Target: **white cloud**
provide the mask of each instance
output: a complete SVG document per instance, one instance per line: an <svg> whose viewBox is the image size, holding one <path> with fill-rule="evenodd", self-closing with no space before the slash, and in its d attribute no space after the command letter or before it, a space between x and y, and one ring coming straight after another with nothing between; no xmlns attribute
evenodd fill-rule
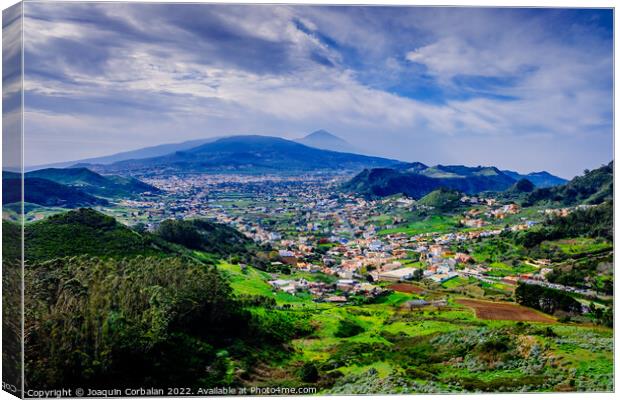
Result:
<svg viewBox="0 0 620 400"><path fill-rule="evenodd" d="M45 66L64 80L34 74L27 77L26 91L40 99L27 115L32 143L47 143L38 156L42 161L52 153L65 160L69 151L85 152L70 158L99 155L147 143L165 142L234 133L297 134L323 127L384 155L411 160L434 156L433 162L443 162L454 155L450 142L466 143L471 137L472 148L460 144L460 153L478 154L479 138L489 139L489 153L503 154L528 149L508 148L500 143L513 143L526 136L534 140L546 137L573 142L593 137L611 139L611 53L598 36L578 30L557 35L546 30L544 18L515 18L509 13L465 10L466 17L453 10L410 9L387 16L384 9L336 9L316 7L260 6L249 12L243 7L217 7L210 15L242 37L256 38L269 49L276 45L285 50L286 59L269 59L270 54L235 54L235 47L219 49L225 42L211 41L170 22L151 8L147 24L139 8L100 4L94 9L111 19L124 23L128 32L117 32L106 24L80 23L62 18L26 19L28 26L37 34L27 39L32 54L46 54L54 40L63 39L87 44L97 40L112 42L101 61L97 57L92 65L76 63L61 53L45 58ZM358 68L380 66L385 74L400 75L403 59L426 66L426 71L446 93L461 90L453 78L468 75L510 80L510 84L481 89L485 96L454 96L435 103L389 93L360 81ZM53 152L55 137L69 139L74 135L105 141L109 144L69 150L59 141ZM350 54L296 28L293 19L299 19L308 29L324 33L345 46ZM74 100L85 106L62 110L44 105L46 97L51 102ZM551 169L567 152L532 165L531 169ZM335 64L328 68L311 60L316 53ZM252 68L261 57L275 68ZM352 56L359 57L360 67L346 64ZM516 99L509 102L498 98L498 94ZM128 107L106 105L115 101Z"/></svg>

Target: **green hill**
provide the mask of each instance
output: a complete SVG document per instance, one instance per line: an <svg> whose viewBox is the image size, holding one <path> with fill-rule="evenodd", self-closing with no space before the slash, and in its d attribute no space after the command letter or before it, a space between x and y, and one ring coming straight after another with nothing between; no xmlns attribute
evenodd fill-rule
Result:
<svg viewBox="0 0 620 400"><path fill-rule="evenodd" d="M53 215L43 220L31 223L25 225L26 249L26 260L31 261L40 261L61 257L83 255L112 258L120 258L138 256L184 255L190 257L197 257L204 261L233 257L239 262L247 262L259 267L266 265L265 261L259 259L256 255L260 248L251 240L233 228L224 225L202 220L181 221L171 220L163 222L155 233L139 233L118 222L114 218L88 208L81 208L64 213ZM209 254L196 253L197 251Z"/></svg>
<svg viewBox="0 0 620 400"><path fill-rule="evenodd" d="M226 225L203 220L196 219L194 220L168 220L161 223L155 234L163 240L183 246L189 249L205 252L221 258L228 258L233 257L236 262L241 262L250 263L256 267L263 269L268 265L265 261L256 256L262 249L250 239L235 229Z"/></svg>
<svg viewBox="0 0 620 400"><path fill-rule="evenodd" d="M403 173L389 168L375 168L370 170L366 169L341 186L344 191L356 193L368 197L382 197L402 193L414 198L420 198L440 186L437 180L418 174Z"/></svg>
<svg viewBox="0 0 620 400"><path fill-rule="evenodd" d="M108 204L107 200L99 198L89 194L78 188L64 185L50 180L39 178L26 178L24 181L24 202L36 204L49 207L59 207L72 208ZM8 178L10 179L3 179L3 204L7 204L21 202L21 179Z"/></svg>
<svg viewBox="0 0 620 400"><path fill-rule="evenodd" d="M440 188L429 193L419 200L418 203L422 205L431 206L441 210L450 210L455 208L459 206L460 200L462 194L457 191L452 190L443 188Z"/></svg>
<svg viewBox="0 0 620 400"><path fill-rule="evenodd" d="M491 197L504 201L517 202L521 204L524 203L527 198L536 188L536 187L532 182L527 179L523 178L518 181L513 185L509 188L504 191L496 192L488 192L487 194Z"/></svg>
<svg viewBox="0 0 620 400"><path fill-rule="evenodd" d="M131 197L147 192L152 193L160 193L160 190L152 186L134 178L110 175L108 176L101 175L86 168L49 168L32 171L25 174L25 178L40 178L50 180L55 182L61 184L80 189L89 194L108 198Z"/></svg>
<svg viewBox="0 0 620 400"><path fill-rule="evenodd" d="M40 221L25 225L25 252L27 261L34 261L47 260L59 257L83 255L120 258L140 255L149 256L155 256L174 252L164 243L158 243L148 234L140 234L119 223L113 218L88 208L82 208L68 212L54 215Z"/></svg>
<svg viewBox="0 0 620 400"><path fill-rule="evenodd" d="M229 384L233 365L252 365L256 359L254 354L284 354L283 344L312 330L306 318L274 309L275 302L272 298L236 295L231 288L228 275L200 260L207 254L183 246L228 256L251 245L244 236L232 228L204 221L167 221L157 234L141 234L94 210L82 208L53 216L25 226L27 267L23 274L28 289L24 294L27 306L27 352L24 362L29 371L29 384L39 388L64 387L74 382L97 387L112 382L129 387L146 387L154 382L169 386L198 387L219 387ZM2 243L14 246L20 232L20 226L4 220L4 230L12 239Z"/></svg>
<svg viewBox="0 0 620 400"><path fill-rule="evenodd" d="M535 188L535 185L529 180L524 178L516 182L512 187L507 190L507 192L520 193L528 193L532 192Z"/></svg>
<svg viewBox="0 0 620 400"><path fill-rule="evenodd" d="M3 261L12 260L21 261L21 228L19 224L3 219L2 222L2 247Z"/></svg>
<svg viewBox="0 0 620 400"><path fill-rule="evenodd" d="M533 191L526 199L525 205L544 204L569 206L580 204L600 204L607 200L613 200L613 162L591 171L585 171L584 175L576 177L564 185L547 188L540 188Z"/></svg>

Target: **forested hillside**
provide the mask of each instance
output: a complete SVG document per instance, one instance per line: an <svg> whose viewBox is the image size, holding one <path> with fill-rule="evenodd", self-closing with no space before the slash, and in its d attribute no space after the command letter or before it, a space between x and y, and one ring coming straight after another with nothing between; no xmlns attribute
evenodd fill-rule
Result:
<svg viewBox="0 0 620 400"><path fill-rule="evenodd" d="M527 197L524 205L547 204L557 204L567 206L579 204L599 204L607 200L611 200L613 196L613 161L608 164L591 171L586 170L583 176L576 177L564 185L553 187L536 189Z"/></svg>
<svg viewBox="0 0 620 400"><path fill-rule="evenodd" d="M194 388L239 384L237 375L233 374L236 368L251 369L258 353L280 348L292 338L309 333L312 329L305 317L276 310L274 300L258 296L239 296L232 291L228 278L212 261L242 251L248 242L240 233L231 228L205 222L196 221L189 224L168 223L156 234L138 233L120 224L114 219L90 209L78 209L27 225L25 284L27 348L25 357L28 386L42 389L76 385L106 387L110 385L180 385ZM17 225L4 221L4 229L8 233ZM188 231L197 242L184 243ZM197 249L208 257L193 257ZM192 243L191 249L183 245Z"/></svg>

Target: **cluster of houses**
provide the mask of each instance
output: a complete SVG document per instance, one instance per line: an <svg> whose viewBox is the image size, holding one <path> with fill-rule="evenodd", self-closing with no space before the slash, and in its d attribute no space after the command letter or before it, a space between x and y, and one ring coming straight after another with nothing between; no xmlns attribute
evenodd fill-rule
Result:
<svg viewBox="0 0 620 400"><path fill-rule="evenodd" d="M322 282L310 281L302 278L297 280L289 280L277 279L268 282L274 289L294 295L300 292L307 292L311 294L315 301L320 301L338 303L343 303L348 301L350 296L355 295L359 295L368 298L374 298L386 292L387 290L370 283L352 279L341 279L332 284Z"/></svg>
<svg viewBox="0 0 620 400"><path fill-rule="evenodd" d="M429 279L437 283L442 283L459 275L470 275L483 276L488 270L482 265L472 265L474 260L469 254L450 251L451 244L468 241L473 239L498 235L502 233L504 229L496 229L454 232L445 234L429 233L414 235L400 233L378 236L375 226L371 224L362 228L362 236L354 239L342 237L336 235L316 241L312 236L298 236L297 240L281 240L273 244L282 249L278 253L281 261L299 269L312 272L320 271L326 274L337 276L344 282L366 281L379 282L393 282L424 279ZM316 254L316 248L326 244L329 245L318 263L311 263L304 260ZM534 223L529 221L525 223L514 225L510 229L526 229ZM515 207L506 207L504 212L515 212ZM357 290L352 287L346 290L353 293Z"/></svg>
<svg viewBox="0 0 620 400"><path fill-rule="evenodd" d="M490 223L490 221L506 218L509 215L519 213L520 209L518 205L513 203L495 207L490 207L486 209L482 208L473 208L464 213L464 217L460 221L464 226L472 228L480 228ZM485 204L490 205L496 205L495 199L485 199Z"/></svg>

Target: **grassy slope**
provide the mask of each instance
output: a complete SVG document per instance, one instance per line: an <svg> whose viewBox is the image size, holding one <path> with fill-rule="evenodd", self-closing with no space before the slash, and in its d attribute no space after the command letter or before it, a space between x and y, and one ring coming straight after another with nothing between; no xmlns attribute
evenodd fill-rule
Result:
<svg viewBox="0 0 620 400"><path fill-rule="evenodd" d="M343 353L349 354L343 365L334 364L335 370L345 374L351 381L373 369L377 370L379 379L397 375L407 376L408 371L407 356L402 352L419 351L415 343L432 338L440 342L444 337L469 331L471 336L482 335L486 332L504 329L515 332L519 329L516 323L508 321L483 321L476 319L472 311L464 308L407 313L403 313L385 304L380 304L362 307L333 307L314 314L313 321L319 328L315 336L294 341L297 352L293 362L313 362L323 365L329 365L335 360L343 360ZM612 331L604 328L566 325L556 325L553 329L560 333L558 338L547 338L541 334L534 335L515 334L519 341L533 340L548 349L545 358L555 360L560 364L554 369L545 369L541 374L557 380L560 371L564 374L575 367L582 379L575 383L575 387L587 387L610 388L612 376ZM453 391L446 382L464 382L473 377L488 385L500 384L502 378L515 378L514 382L527 381L533 374L521 367L491 368L475 372L465 365L424 363L424 369L432 371L434 376L424 379L415 379L417 383L427 385L433 381L434 390ZM339 321L346 318L352 318L366 329L364 333L349 338L338 338L334 337ZM412 340L411 345L399 350L400 346L386 339L391 335ZM425 351L441 353L448 350L438 343ZM344 377L342 386L336 385L335 393L344 388L344 392L355 389L346 386ZM596 343L604 352L592 353L592 342ZM589 366L580 358L596 360L595 366ZM391 392L397 388L384 384L383 392ZM418 355L433 361L432 353ZM545 329L545 325L530 324L535 328ZM571 342L570 346L565 345L565 341ZM587 337L595 337L591 342ZM424 391L419 388L413 391Z"/></svg>
<svg viewBox="0 0 620 400"><path fill-rule="evenodd" d="M481 385L489 390L499 385L513 385L510 390L517 390L527 383L544 382L534 376L543 376L556 386L545 386L549 390L562 385L570 370L575 369L576 378L573 388L610 388L612 373L612 330L598 327L557 324L552 327L559 337L550 338L541 333L548 326L543 324L525 324L538 334L518 333L520 324L510 321L486 321L477 319L472 310L451 302L448 308L441 310L431 308L424 311L413 312L401 311L398 306L404 302L418 296L394 292L376 304L361 306L340 306L328 304L317 304L302 296L276 294L278 304L294 302L297 306L291 312L308 313L316 330L313 335L293 340L294 351L269 364L270 376L253 376L261 385L302 384L293 372L299 365L311 362L323 367L321 375L339 373L345 374L329 391L334 392L355 390L346 382L373 373L381 381L385 380L383 388L377 389L387 393L397 389L387 384L392 376L407 376L409 369L405 351L422 351L420 357L431 357L427 368L434 373L426 379L417 378L412 381L419 385L414 391L436 390L441 391L461 391L447 382L460 382L459 385ZM442 354L450 349L440 344L418 350L416 345L408 345L401 350L400 341L426 342L430 339L441 342L453 335L469 331L471 336L484 336L497 331L508 331L518 343L530 341L545 348L543 359L555 365L534 374L524 367L488 368L480 371L472 371L468 366L433 362L433 356L424 352L433 351ZM229 274L233 288L237 293L274 296L267 282L272 277L249 266L244 273L239 266L221 262L218 267ZM335 337L340 321L351 320L365 329L362 333L348 338ZM299 277L281 276L286 279ZM594 353L594 346L601 351Z"/></svg>

